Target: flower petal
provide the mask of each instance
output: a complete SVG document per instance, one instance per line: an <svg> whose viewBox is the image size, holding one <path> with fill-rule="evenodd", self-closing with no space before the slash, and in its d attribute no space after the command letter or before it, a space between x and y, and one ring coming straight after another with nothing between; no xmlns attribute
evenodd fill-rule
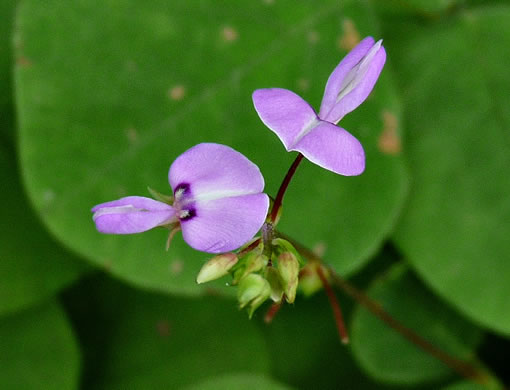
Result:
<svg viewBox="0 0 510 390"><path fill-rule="evenodd" d="M258 167L242 154L227 146L213 143L201 143L191 148L179 156L172 164L169 171L169 182L174 191L180 186L185 186L190 193L190 197L194 200L216 199L226 197L260 193L264 187L264 180Z"/></svg>
<svg viewBox="0 0 510 390"><path fill-rule="evenodd" d="M184 240L194 249L210 253L221 253L235 250L250 240L262 226L266 218L269 205L269 199L267 194L256 194L211 200L198 203L196 209L196 215L190 219L180 221Z"/></svg>
<svg viewBox="0 0 510 390"><path fill-rule="evenodd" d="M325 121L322 121L299 141L292 149L301 153L310 161L324 168L339 174L347 176L352 176L361 174L365 168L365 156L363 148L360 142L352 135L344 129Z"/></svg>
<svg viewBox="0 0 510 390"><path fill-rule="evenodd" d="M375 43L373 37L367 37L360 42L339 64L332 73L327 82L319 114L320 119L333 123L337 123L348 113L352 111L360 105L368 96L372 90L381 72L385 62L386 56L385 50L382 44L382 40Z"/></svg>
<svg viewBox="0 0 510 390"><path fill-rule="evenodd" d="M274 88L268 89L261 89L254 91L252 97L255 108L262 122L278 136L287 150L290 150L297 140L302 137L304 132L308 131L318 119L317 115L311 106L299 96L293 92L285 89Z"/></svg>
<svg viewBox="0 0 510 390"><path fill-rule="evenodd" d="M93 219L96 225L97 230L102 233L115 234L130 234L143 232L164 224L171 223L175 218L175 211L172 206L144 197L131 196L97 205L91 210L94 212Z"/></svg>

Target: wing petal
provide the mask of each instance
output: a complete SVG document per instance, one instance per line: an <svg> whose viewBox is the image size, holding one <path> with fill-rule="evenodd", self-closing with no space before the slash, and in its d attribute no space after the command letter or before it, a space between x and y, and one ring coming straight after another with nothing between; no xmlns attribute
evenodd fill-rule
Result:
<svg viewBox="0 0 510 390"><path fill-rule="evenodd" d="M293 92L285 89L274 88L268 89L261 89L254 91L252 96L255 108L263 123L279 137L287 150L290 150L298 138L301 138L303 132L307 130L314 121L318 120L317 115L311 106L299 96Z"/></svg>
<svg viewBox="0 0 510 390"><path fill-rule="evenodd" d="M265 220L269 206L269 199L267 194L257 194L212 200L196 203L196 214L191 219L180 221L184 240L194 249L210 253L221 253L235 250L250 240L262 226Z"/></svg>
<svg viewBox="0 0 510 390"><path fill-rule="evenodd" d="M143 197L132 196L109 202L95 206L91 211L94 212L93 219L96 225L97 230L103 233L112 234L130 234L143 232L164 224L171 223L175 219L175 211L172 206L152 199Z"/></svg>
<svg viewBox="0 0 510 390"><path fill-rule="evenodd" d="M307 134L291 149L302 153L307 159L316 164L335 173L347 176L353 176L361 174L365 168L365 156L363 148L360 142L352 135L344 129L323 120Z"/></svg>

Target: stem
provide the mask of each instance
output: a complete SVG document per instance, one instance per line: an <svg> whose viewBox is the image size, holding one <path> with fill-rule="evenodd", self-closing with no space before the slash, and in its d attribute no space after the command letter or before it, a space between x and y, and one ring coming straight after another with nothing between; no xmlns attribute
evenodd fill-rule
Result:
<svg viewBox="0 0 510 390"><path fill-rule="evenodd" d="M173 228L170 232L166 242L165 249L168 253L169 248L173 238L177 232L181 230L181 229L180 225L178 225L174 227Z"/></svg>
<svg viewBox="0 0 510 390"><path fill-rule="evenodd" d="M349 339L343 318L339 303L330 284L329 283L320 263L316 268L317 273L324 287L326 293L330 302L334 315L335 320L337 328L342 344L349 344Z"/></svg>
<svg viewBox="0 0 510 390"><path fill-rule="evenodd" d="M282 301L278 303L273 303L269 308L266 313L264 317L264 322L267 324L271 323L274 318L281 308L283 303L283 299L282 297Z"/></svg>
<svg viewBox="0 0 510 390"><path fill-rule="evenodd" d="M485 374L481 372L474 366L458 359L448 354L417 334L412 330L399 322L383 309L381 305L367 296L367 295L355 287L337 274L329 267L333 279L338 287L339 287L356 301L362 305L390 327L402 335L406 339L426 352L441 361L462 376L481 384L486 383L487 378Z"/></svg>
<svg viewBox="0 0 510 390"><path fill-rule="evenodd" d="M247 247L240 251L237 255L239 257L241 257L248 253L257 247L260 243L261 239L260 238L256 240Z"/></svg>
<svg viewBox="0 0 510 390"><path fill-rule="evenodd" d="M480 384L487 384L490 379L487 374L474 365L467 363L452 356L432 344L398 321L385 311L381 305L334 272L331 268L328 268L336 285L340 288L348 295L397 332L406 339L430 355L441 361L446 365L463 377L471 380ZM278 233L278 235L290 242L305 257L312 261L317 263L318 276L322 279L321 274L324 276L322 269L322 260L314 252L285 235Z"/></svg>
<svg viewBox="0 0 510 390"><path fill-rule="evenodd" d="M271 214L271 222L274 224L276 220L279 210L281 207L283 198L287 188L296 170L303 158L303 156L300 152L289 169L284 179L281 184L274 202Z"/></svg>
<svg viewBox="0 0 510 390"><path fill-rule="evenodd" d="M274 234L273 224L270 222L266 222L262 227L262 234L263 248L264 246L263 252L268 258L268 265L271 266L272 243L272 242Z"/></svg>

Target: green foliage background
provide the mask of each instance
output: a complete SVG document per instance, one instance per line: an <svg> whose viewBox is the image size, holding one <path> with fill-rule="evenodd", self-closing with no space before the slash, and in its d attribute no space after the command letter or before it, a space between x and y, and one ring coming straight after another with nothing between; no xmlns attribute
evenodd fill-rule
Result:
<svg viewBox="0 0 510 390"><path fill-rule="evenodd" d="M237 309L224 282L197 287L195 277L208 255L190 250L178 236L167 253L164 249L165 232L158 230L135 236L106 236L96 233L89 209L96 204L127 195L147 195L146 186L168 193L167 168L178 155L198 142L221 142L239 150L259 166L266 180L266 192L273 196L294 156L285 152L278 139L260 121L252 105L251 94L256 88L279 87L294 90L318 109L328 74L358 39L368 35L383 38L389 60L373 93L361 107L340 122L363 142L367 156L367 171L360 177L337 176L305 161L286 195L280 230L323 253L324 262L367 292L400 321L452 355L483 368L489 378L485 387L498 388L510 381L503 359L509 354L510 320L510 156L510 72L510 1L449 0L345 0L170 1L98 0L57 1L5 0L0 3L0 158L2 211L0 234L0 389L127 389L174 388L199 389L233 388L462 389L478 388L411 344L338 291L353 343L346 347L339 343L326 296L321 292L282 309L270 326L263 323L264 307L251 319Z"/></svg>

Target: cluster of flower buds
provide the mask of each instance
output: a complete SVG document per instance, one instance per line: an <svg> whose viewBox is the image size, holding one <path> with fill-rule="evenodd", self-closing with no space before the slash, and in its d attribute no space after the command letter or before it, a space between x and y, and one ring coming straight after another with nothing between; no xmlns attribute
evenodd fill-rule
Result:
<svg viewBox="0 0 510 390"><path fill-rule="evenodd" d="M300 270L304 263L296 249L287 241L281 238L270 238L270 242L265 242L261 237L257 237L245 246L237 253L226 253L218 255L209 260L201 269L197 277L197 283L203 283L221 278L228 274L232 277L231 285L238 287L237 297L240 308L247 308L250 318L257 308L269 299L278 304L284 302L293 303L296 297Z"/></svg>

